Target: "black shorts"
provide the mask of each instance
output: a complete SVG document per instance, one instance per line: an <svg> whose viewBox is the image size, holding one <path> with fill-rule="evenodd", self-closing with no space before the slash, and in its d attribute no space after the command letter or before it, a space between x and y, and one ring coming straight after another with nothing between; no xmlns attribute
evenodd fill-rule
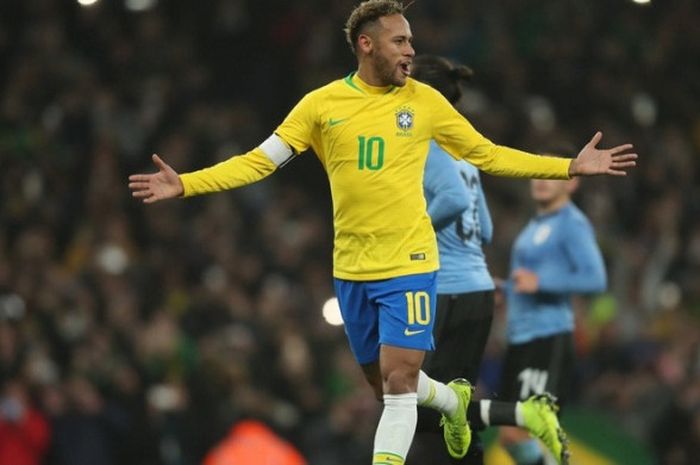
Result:
<svg viewBox="0 0 700 465"><path fill-rule="evenodd" d="M500 400L510 401L523 400L533 395L548 392L557 397L560 405L565 402L570 392L575 358L572 334L568 332L544 338L539 338L523 344L512 344L507 347L500 386L499 395Z"/></svg>
<svg viewBox="0 0 700 465"><path fill-rule="evenodd" d="M433 332L435 343L435 351L426 353L423 369L430 377L442 382L448 382L456 378L465 378L475 385L477 380L485 346L490 332L494 309L494 291L480 291L463 294L438 294L435 322Z"/></svg>

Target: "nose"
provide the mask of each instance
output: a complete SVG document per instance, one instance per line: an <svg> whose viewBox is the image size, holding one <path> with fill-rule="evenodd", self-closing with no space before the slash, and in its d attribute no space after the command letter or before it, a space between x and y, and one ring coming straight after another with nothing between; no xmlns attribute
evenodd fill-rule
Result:
<svg viewBox="0 0 700 465"><path fill-rule="evenodd" d="M407 45L404 55L405 54L406 56L413 57L415 56L415 50L410 42L408 42Z"/></svg>

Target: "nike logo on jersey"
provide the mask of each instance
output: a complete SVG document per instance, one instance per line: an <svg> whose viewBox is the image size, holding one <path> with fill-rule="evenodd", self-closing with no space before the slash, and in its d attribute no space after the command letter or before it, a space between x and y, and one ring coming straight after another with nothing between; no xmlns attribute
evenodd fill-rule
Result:
<svg viewBox="0 0 700 465"><path fill-rule="evenodd" d="M349 118L344 118L338 119L330 118L328 121L328 127L332 127L342 123L346 121Z"/></svg>
<svg viewBox="0 0 700 465"><path fill-rule="evenodd" d="M411 336L419 334L425 332L425 329L421 330L410 330L407 328L405 328L404 333L405 336Z"/></svg>

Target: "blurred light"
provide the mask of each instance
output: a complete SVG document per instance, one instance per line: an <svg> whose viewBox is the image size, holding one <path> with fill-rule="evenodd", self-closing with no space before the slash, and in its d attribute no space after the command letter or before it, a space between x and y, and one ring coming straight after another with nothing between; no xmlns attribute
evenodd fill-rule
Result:
<svg viewBox="0 0 700 465"><path fill-rule="evenodd" d="M152 8L157 4L157 0L125 0L125 5L128 10L138 12L145 11Z"/></svg>
<svg viewBox="0 0 700 465"><path fill-rule="evenodd" d="M97 0L78 0L78 3L82 6L90 6L94 5L99 1Z"/></svg>
<svg viewBox="0 0 700 465"><path fill-rule="evenodd" d="M322 314L327 323L334 326L339 326L343 324L343 322L337 298L333 297L324 303L322 310Z"/></svg>
<svg viewBox="0 0 700 465"><path fill-rule="evenodd" d="M544 133L548 132L554 129L556 125L556 116L553 108L550 102L542 97L536 96L529 99L526 103L526 109L530 123L537 130Z"/></svg>
<svg viewBox="0 0 700 465"><path fill-rule="evenodd" d="M167 412L176 410L180 406L181 402L180 394L176 388L167 384L158 384L160 385L155 385L149 388L147 394L147 400L149 405L159 412Z"/></svg>
<svg viewBox="0 0 700 465"><path fill-rule="evenodd" d="M208 289L213 292L220 292L225 290L227 286L227 276L225 270L220 266L216 265L212 265L207 268L203 273L202 280L205 286Z"/></svg>
<svg viewBox="0 0 700 465"><path fill-rule="evenodd" d="M634 3L639 4L646 4L651 3L651 0L633 0Z"/></svg>
<svg viewBox="0 0 700 465"><path fill-rule="evenodd" d="M680 287L676 283L670 282L664 282L660 287L658 293L658 303L663 310L672 310L677 308L681 301L682 297L682 293Z"/></svg>
<svg viewBox="0 0 700 465"><path fill-rule="evenodd" d="M644 127L648 127L655 124L657 117L657 107L656 103L650 95L646 93L638 93L632 97L631 104L631 109L632 115L636 123Z"/></svg>
<svg viewBox="0 0 700 465"><path fill-rule="evenodd" d="M24 317L26 309L26 304L23 298L16 294L8 294L6 295L0 295L0 320L19 320Z"/></svg>
<svg viewBox="0 0 700 465"><path fill-rule="evenodd" d="M97 264L101 270L109 274L116 275L122 274L125 271L129 264L129 258L127 254L120 246L113 244L106 244L99 249L97 253L96 260Z"/></svg>

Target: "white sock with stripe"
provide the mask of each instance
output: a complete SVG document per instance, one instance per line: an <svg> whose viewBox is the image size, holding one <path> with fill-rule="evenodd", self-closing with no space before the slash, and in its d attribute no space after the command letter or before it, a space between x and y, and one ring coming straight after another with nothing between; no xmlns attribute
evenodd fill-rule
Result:
<svg viewBox="0 0 700 465"><path fill-rule="evenodd" d="M446 385L429 377L422 369L419 373L417 392L418 405L433 408L449 416L455 415L458 408L459 402L454 391Z"/></svg>
<svg viewBox="0 0 700 465"><path fill-rule="evenodd" d="M403 465L414 437L417 421L417 393L407 393L405 394L384 394L384 408L375 435L373 465Z"/></svg>

